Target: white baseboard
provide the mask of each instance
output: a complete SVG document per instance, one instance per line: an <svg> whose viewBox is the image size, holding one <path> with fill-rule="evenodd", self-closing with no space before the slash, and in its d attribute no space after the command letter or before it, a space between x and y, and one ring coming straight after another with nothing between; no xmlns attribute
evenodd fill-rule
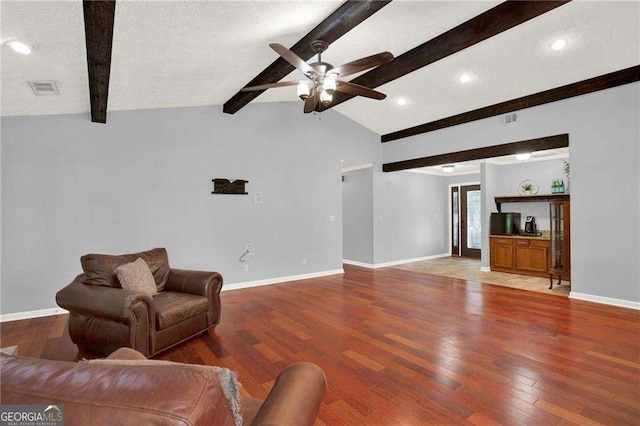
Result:
<svg viewBox="0 0 640 426"><path fill-rule="evenodd" d="M20 312L8 314L4 314L0 315L0 322L5 322L19 320L35 318L56 315L65 314L69 312L64 309L58 307L56 308L52 308Z"/></svg>
<svg viewBox="0 0 640 426"><path fill-rule="evenodd" d="M224 285L221 291L226 291L239 289L273 284L321 277L331 275L341 274L344 273L344 269L338 269L334 270L324 271L313 273L296 275L241 283L227 284ZM60 308L48 308L50 309L45 309L7 314L0 315L0 322L4 322L27 319L62 314L68 313L67 310Z"/></svg>
<svg viewBox="0 0 640 426"><path fill-rule="evenodd" d="M637 302L594 295L589 294L570 291L569 298L580 300L621 307L633 309L640 310L640 302Z"/></svg>
<svg viewBox="0 0 640 426"><path fill-rule="evenodd" d="M221 291L227 291L240 289L261 286L274 284L308 279L345 273L343 269L338 269L334 270L322 271L319 272L304 274L274 278L245 282L229 284L224 285Z"/></svg>
<svg viewBox="0 0 640 426"><path fill-rule="evenodd" d="M375 267L375 265L358 261L343 259L343 264L346 264L361 267L370 269L374 269Z"/></svg>
<svg viewBox="0 0 640 426"><path fill-rule="evenodd" d="M480 268L481 273L482 272L491 272L491 271L490 267L482 266Z"/></svg>
<svg viewBox="0 0 640 426"><path fill-rule="evenodd" d="M382 268L404 264L434 259L448 257L451 255L448 252L439 254L422 257L413 258L400 260L381 263L376 264L372 264L344 259L343 258L343 263L356 266L372 269Z"/></svg>

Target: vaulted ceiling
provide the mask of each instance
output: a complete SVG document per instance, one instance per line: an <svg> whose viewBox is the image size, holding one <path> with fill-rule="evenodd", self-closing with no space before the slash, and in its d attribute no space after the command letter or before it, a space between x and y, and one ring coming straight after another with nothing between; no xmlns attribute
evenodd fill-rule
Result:
<svg viewBox="0 0 640 426"><path fill-rule="evenodd" d="M458 52L378 87L388 97L383 101L355 98L335 106L335 110L378 133L383 134L608 73L640 64L640 3L572 1ZM343 3L330 1L201 1L197 2L167 1L156 2L119 0L116 5L108 105L108 111L208 105L222 105L278 57L267 45L276 41L290 48ZM90 112L83 6L81 1L4 1L0 4L2 48L2 116L83 113ZM501 2L413 1L394 0L331 44L322 59L335 65L384 51L391 51L396 57L493 8ZM295 87L269 89L252 102L297 101ZM36 80L55 80L61 95L36 97L27 82ZM33 45L33 53L25 57L14 52L4 43L14 37ZM557 38L567 39L568 46L556 52L548 46ZM468 84L459 83L458 77L466 72L472 76ZM301 75L295 70L285 79L298 79ZM406 106L396 104L398 98L406 98Z"/></svg>

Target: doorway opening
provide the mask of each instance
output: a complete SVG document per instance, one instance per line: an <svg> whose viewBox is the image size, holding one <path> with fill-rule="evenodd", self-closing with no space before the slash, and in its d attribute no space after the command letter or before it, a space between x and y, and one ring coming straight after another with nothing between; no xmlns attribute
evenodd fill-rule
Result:
<svg viewBox="0 0 640 426"><path fill-rule="evenodd" d="M477 258L481 258L482 238L481 213L481 188L479 184L450 185L450 225L451 255L455 256Z"/></svg>

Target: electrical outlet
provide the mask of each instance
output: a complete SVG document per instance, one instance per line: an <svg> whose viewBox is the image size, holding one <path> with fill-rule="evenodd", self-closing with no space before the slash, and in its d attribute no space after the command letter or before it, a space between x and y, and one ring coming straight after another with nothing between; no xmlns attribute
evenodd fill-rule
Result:
<svg viewBox="0 0 640 426"><path fill-rule="evenodd" d="M329 221L332 222L336 221L335 220L335 216L334 215L330 215L329 217Z"/></svg>
<svg viewBox="0 0 640 426"><path fill-rule="evenodd" d="M263 192L255 192L254 195L254 203L257 204L263 204Z"/></svg>
<svg viewBox="0 0 640 426"><path fill-rule="evenodd" d="M245 250L250 252L251 254L255 254L255 244L253 243L247 243L245 249Z"/></svg>
<svg viewBox="0 0 640 426"><path fill-rule="evenodd" d="M248 272L249 270L249 266L248 264L244 264L244 272Z"/></svg>
<svg viewBox="0 0 640 426"><path fill-rule="evenodd" d="M307 264L307 258L303 258L302 260L302 264L305 265Z"/></svg>

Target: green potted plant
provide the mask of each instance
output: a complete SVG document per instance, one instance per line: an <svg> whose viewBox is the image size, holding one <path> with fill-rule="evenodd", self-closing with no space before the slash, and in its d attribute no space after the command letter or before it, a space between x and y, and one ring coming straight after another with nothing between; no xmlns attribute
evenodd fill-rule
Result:
<svg viewBox="0 0 640 426"><path fill-rule="evenodd" d="M521 187L523 193L528 195L531 194L534 188L534 185L530 182L524 182Z"/></svg>
<svg viewBox="0 0 640 426"><path fill-rule="evenodd" d="M565 193L569 193L569 189L570 177L569 178L570 172L570 164L567 160L562 160L564 164L563 165L563 172L566 176Z"/></svg>

